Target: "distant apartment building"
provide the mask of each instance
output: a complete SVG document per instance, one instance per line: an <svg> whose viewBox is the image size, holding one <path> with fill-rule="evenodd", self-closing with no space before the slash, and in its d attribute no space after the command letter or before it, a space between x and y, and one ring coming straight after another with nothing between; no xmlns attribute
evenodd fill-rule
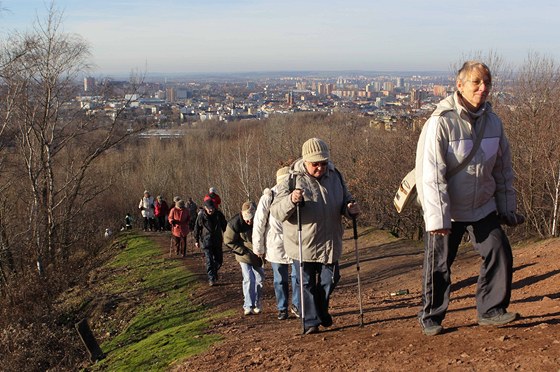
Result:
<svg viewBox="0 0 560 372"><path fill-rule="evenodd" d="M167 102L175 102L176 100L176 91L174 87L168 87L166 90L166 98Z"/></svg>
<svg viewBox="0 0 560 372"><path fill-rule="evenodd" d="M442 85L434 85L433 88L433 95L439 97L446 97L447 95L447 87Z"/></svg>
<svg viewBox="0 0 560 372"><path fill-rule="evenodd" d="M391 82L384 82L382 86L382 90L388 91L391 92L394 90L395 86L395 84Z"/></svg>
<svg viewBox="0 0 560 372"><path fill-rule="evenodd" d="M95 79L92 77L85 77L84 80L84 92L93 92L95 89Z"/></svg>

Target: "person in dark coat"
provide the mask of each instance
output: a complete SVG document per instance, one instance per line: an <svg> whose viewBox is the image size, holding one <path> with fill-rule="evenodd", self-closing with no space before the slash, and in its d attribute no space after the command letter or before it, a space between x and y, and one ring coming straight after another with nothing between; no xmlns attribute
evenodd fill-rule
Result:
<svg viewBox="0 0 560 372"><path fill-rule="evenodd" d="M252 227L256 206L251 202L245 202L242 207L241 211L228 221L227 228L224 237L224 242L228 248L232 250L241 268L243 279L242 286L244 298L244 315L257 314L261 313L262 309L262 290L264 279L264 271L262 265L262 259L253 252L252 239Z"/></svg>
<svg viewBox="0 0 560 372"><path fill-rule="evenodd" d="M205 257L205 263L210 287L213 286L218 279L218 272L223 262L223 253L222 249L223 239L223 233L227 227L227 222L222 212L216 208L212 200L206 200L203 205L203 210L199 213L194 226L194 232L195 246L202 249Z"/></svg>

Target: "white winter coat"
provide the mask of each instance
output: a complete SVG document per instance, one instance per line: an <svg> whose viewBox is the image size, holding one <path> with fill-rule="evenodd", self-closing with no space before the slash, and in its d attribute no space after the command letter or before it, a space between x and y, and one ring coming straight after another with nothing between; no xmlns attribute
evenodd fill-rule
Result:
<svg viewBox="0 0 560 372"><path fill-rule="evenodd" d="M258 203L253 222L253 233L252 237L253 247L253 252L258 255L264 254L267 261L275 263L286 264L291 264L292 260L288 257L284 248L282 223L275 218L270 213L270 207L277 192L276 186L271 189L266 188Z"/></svg>
<svg viewBox="0 0 560 372"><path fill-rule="evenodd" d="M467 110L459 104L458 92L440 102L432 115L424 125L417 148L415 174L419 200L423 210L426 231L451 228L451 221L472 222L478 221L493 212L504 214L516 211L516 194L513 188L513 174L510 149L501 121L492 110L490 103L485 102L477 112L471 115L476 116L476 120L470 119ZM469 164L447 181L446 173L461 163L469 154L475 140L477 127L483 118L487 121L480 146Z"/></svg>
<svg viewBox="0 0 560 372"><path fill-rule="evenodd" d="M146 218L154 218L155 215L154 210L154 198L151 196L147 197L143 197L140 201L139 204L139 209L141 209L141 211L142 217Z"/></svg>

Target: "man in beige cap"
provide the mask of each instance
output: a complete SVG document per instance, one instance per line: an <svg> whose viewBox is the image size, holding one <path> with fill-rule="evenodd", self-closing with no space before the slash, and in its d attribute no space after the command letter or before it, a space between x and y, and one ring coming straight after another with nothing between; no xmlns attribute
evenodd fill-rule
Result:
<svg viewBox="0 0 560 372"><path fill-rule="evenodd" d="M299 248L297 210L299 204L302 228L302 268L304 323L304 332L308 334L318 332L320 325L327 327L332 326L332 319L328 310L330 296L340 278L338 262L342 252L342 239L343 233L342 216L350 217L359 215L360 209L347 189L344 179L330 160L330 152L327 144L319 138L311 138L302 145L302 157L292 164L289 177L277 186L278 192L271 207L271 214L278 220L283 222L284 246L288 256L299 263Z"/></svg>
<svg viewBox="0 0 560 372"><path fill-rule="evenodd" d="M253 252L252 237L252 226L256 208L253 202L248 201L243 204L241 211L228 221L224 237L224 242L227 247L232 250L242 270L243 281L242 286L244 298L244 315L257 314L261 313L262 309L262 289L264 278L264 271L262 265L262 260Z"/></svg>

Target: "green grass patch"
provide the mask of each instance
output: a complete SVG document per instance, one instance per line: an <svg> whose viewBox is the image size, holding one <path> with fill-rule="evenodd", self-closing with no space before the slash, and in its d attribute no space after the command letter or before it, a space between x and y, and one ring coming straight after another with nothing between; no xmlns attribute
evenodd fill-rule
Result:
<svg viewBox="0 0 560 372"><path fill-rule="evenodd" d="M100 284L103 293L121 299L118 307L127 308L121 305L123 301L135 302L136 306L128 306L128 323L114 336L101 345L102 350L107 354L106 358L93 366L92 370L127 371L134 370L148 370L152 371L167 370L171 365L203 351L219 340L218 336L205 333L211 319L227 317L226 313L209 315L205 308L190 303L191 294L196 286L195 276L184 267L179 260L167 260L163 258L160 247L145 237L131 234L126 234L121 238L126 247L108 263L107 268L111 273L106 281Z"/></svg>

